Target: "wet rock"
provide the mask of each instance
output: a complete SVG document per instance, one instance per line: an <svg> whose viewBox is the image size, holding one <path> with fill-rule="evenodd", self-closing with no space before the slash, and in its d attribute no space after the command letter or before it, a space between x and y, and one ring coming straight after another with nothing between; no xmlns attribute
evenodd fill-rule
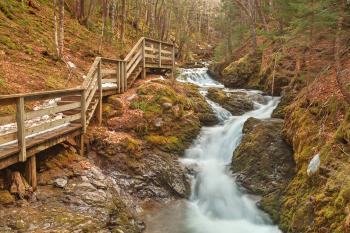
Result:
<svg viewBox="0 0 350 233"><path fill-rule="evenodd" d="M260 120L253 118L249 118L245 124L243 131L244 135L241 143L234 153L231 167L233 172L237 174L237 181L249 191L255 194L262 195L263 197L260 203L260 207L271 215L272 219L277 222L279 219L279 212L281 205L281 196L283 191L293 176L295 167L292 150L289 146L283 139L281 134L283 125L283 120L276 119Z"/></svg>
<svg viewBox="0 0 350 233"><path fill-rule="evenodd" d="M209 88L208 91L207 97L211 100L219 104L234 115L242 115L246 112L250 111L254 109L254 104L252 100L247 93L241 92L226 92L220 89L216 88Z"/></svg>
<svg viewBox="0 0 350 233"><path fill-rule="evenodd" d="M162 106L164 110L168 110L172 108L173 104L172 106L172 103L166 102L162 104Z"/></svg>
<svg viewBox="0 0 350 233"><path fill-rule="evenodd" d="M248 54L238 60L234 61L222 70L221 75L222 73L222 81L226 87L235 88L248 88L259 87L259 83L255 84L254 85L254 81L258 79L259 75L260 68L261 62L261 53L251 53L253 54Z"/></svg>
<svg viewBox="0 0 350 233"><path fill-rule="evenodd" d="M67 178L58 178L56 179L55 179L53 183L56 187L63 188L66 186L68 181L67 182Z"/></svg>

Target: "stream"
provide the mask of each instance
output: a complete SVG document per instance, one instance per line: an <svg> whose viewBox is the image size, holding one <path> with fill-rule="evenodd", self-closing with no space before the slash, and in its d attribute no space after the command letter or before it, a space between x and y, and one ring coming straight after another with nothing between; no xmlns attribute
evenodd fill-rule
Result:
<svg viewBox="0 0 350 233"><path fill-rule="evenodd" d="M242 137L242 131L245 121L250 117L262 119L270 118L273 110L277 105L280 99L276 97L264 96L265 104L255 102L255 110L248 112L241 116L233 116L226 110L214 102L207 100L220 120L218 125L211 127L203 127L200 134L191 147L185 152L185 156L180 160L184 165L195 171L192 181L192 192L188 201L173 203L154 214L147 220L149 228L146 232L153 233L246 233L281 233L277 226L272 225L267 215L258 209L256 205L257 198L243 192L237 184L229 169L231 162L233 152L240 142ZM194 69L184 69L178 81L193 83L201 87L201 92L205 95L208 88L212 87L225 88L221 84L212 79L207 73L207 68L198 68ZM259 91L223 89L226 91L232 92L236 91L245 92L253 97L255 95L260 95Z"/></svg>

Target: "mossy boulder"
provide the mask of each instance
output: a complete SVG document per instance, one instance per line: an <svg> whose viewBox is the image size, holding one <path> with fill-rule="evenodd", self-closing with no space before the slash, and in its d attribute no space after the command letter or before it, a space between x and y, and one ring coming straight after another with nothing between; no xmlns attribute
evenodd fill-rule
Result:
<svg viewBox="0 0 350 233"><path fill-rule="evenodd" d="M231 167L233 172L237 174L237 181L249 191L255 194L262 195L262 199L259 204L261 208L270 214L274 222L279 222L279 213L282 205L280 197L294 174L294 167L293 152L289 145L283 140L282 136L283 120L276 119L264 120L260 120L253 118L249 118L244 126L243 133L243 138L241 143L234 153Z"/></svg>
<svg viewBox="0 0 350 233"><path fill-rule="evenodd" d="M177 83L174 85L169 82L165 81L156 83L145 83L137 89L137 96L131 101L130 108L136 110L142 111L143 117L145 121L143 128L135 132L144 138L153 145L167 151L171 149L176 152L181 154L197 135L199 133L201 125L205 123L207 125L217 123L216 117L206 100L200 94L197 87L192 85ZM163 107L166 103L167 107Z"/></svg>
<svg viewBox="0 0 350 233"><path fill-rule="evenodd" d="M260 89L259 84L254 81L259 79L259 75L261 63L261 53L255 52L257 53L250 53L236 61L235 61L230 64L221 72L222 76L222 81L226 87L235 88L249 88Z"/></svg>
<svg viewBox="0 0 350 233"><path fill-rule="evenodd" d="M243 92L225 92L224 90L216 88L209 88L208 91L207 97L211 100L219 104L234 115L242 115L246 112L250 111L254 109L254 104L252 100L247 93Z"/></svg>

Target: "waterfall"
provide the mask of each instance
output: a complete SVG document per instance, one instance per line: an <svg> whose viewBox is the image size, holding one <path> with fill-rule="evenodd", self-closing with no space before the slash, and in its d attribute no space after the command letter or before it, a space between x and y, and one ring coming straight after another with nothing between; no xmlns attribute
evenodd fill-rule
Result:
<svg viewBox="0 0 350 233"><path fill-rule="evenodd" d="M265 96L266 104L255 103L255 110L248 112L241 116L233 116L227 111L218 105L208 100L216 114L221 121L221 124L213 127L204 127L200 135L191 147L185 152L185 158L181 161L186 165L197 166L198 172L193 179L192 186L192 193L189 202L184 225L184 231L190 233L276 233L281 232L277 227L272 225L265 214L258 209L255 202L247 195L241 192L230 172L228 168L231 162L233 152L240 142L242 137L242 131L245 121L250 117L262 119L270 118L273 110L279 102L279 98L273 97ZM199 69L187 69L183 71L179 81L193 83L201 87L203 94L208 87L214 87L223 88L223 86L209 77L206 68ZM251 94L256 94L258 91L239 90Z"/></svg>

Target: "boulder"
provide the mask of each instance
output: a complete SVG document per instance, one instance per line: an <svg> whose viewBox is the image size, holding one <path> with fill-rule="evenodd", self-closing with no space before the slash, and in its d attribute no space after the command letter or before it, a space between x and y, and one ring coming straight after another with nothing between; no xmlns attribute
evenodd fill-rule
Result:
<svg viewBox="0 0 350 233"><path fill-rule="evenodd" d="M289 145L283 140L282 135L283 120L278 119L260 120L250 117L244 125L242 142L234 152L231 167L233 172L237 174L237 182L253 194L262 195L262 199L259 204L261 208L271 215L273 221L278 222L281 203L281 194L293 176L295 164L293 158L293 152Z"/></svg>
<svg viewBox="0 0 350 233"><path fill-rule="evenodd" d="M233 115L242 115L245 113L254 109L254 105L253 101L246 92L226 92L220 89L216 88L210 88L208 91L207 97L211 100L219 104Z"/></svg>

